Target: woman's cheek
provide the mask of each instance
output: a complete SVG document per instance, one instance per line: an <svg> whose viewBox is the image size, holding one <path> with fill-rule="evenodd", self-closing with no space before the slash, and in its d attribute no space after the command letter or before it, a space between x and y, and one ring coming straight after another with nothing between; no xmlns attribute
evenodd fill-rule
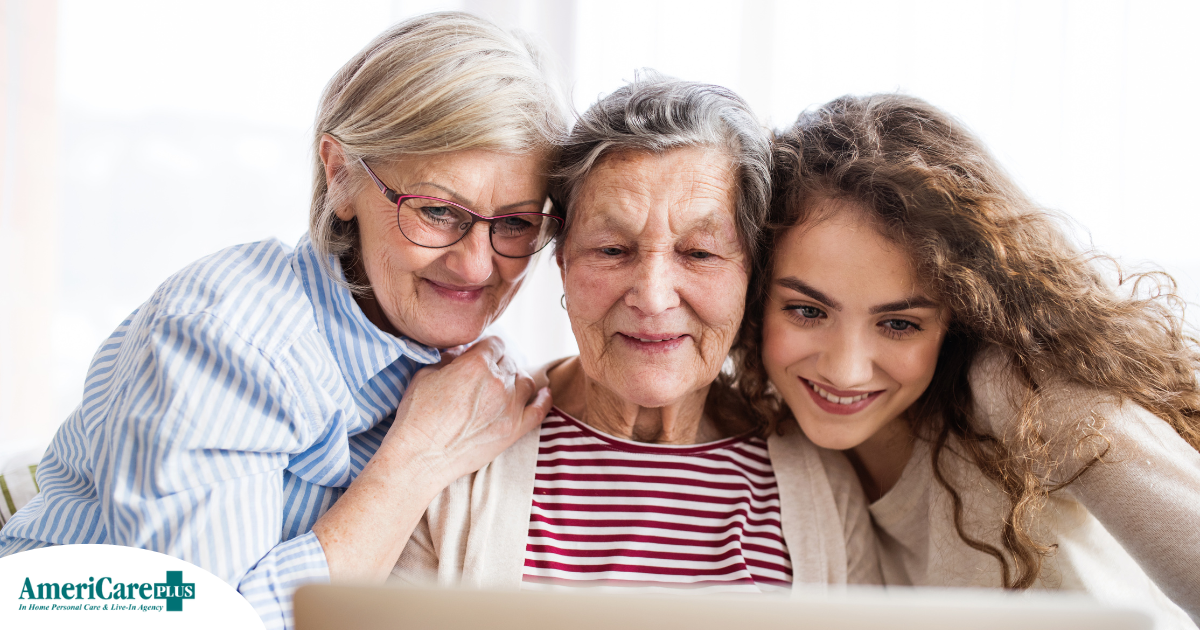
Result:
<svg viewBox="0 0 1200 630"><path fill-rule="evenodd" d="M503 281L508 284L520 287L519 283L524 280L527 273L532 267L531 261L534 257L515 259L493 256L493 263L498 271Z"/></svg>
<svg viewBox="0 0 1200 630"><path fill-rule="evenodd" d="M770 313L764 318L762 350L764 366L768 375L778 388L786 383L780 382L788 366L794 362L793 353L791 348L792 342L785 327L786 322L780 322L778 314Z"/></svg>
<svg viewBox="0 0 1200 630"><path fill-rule="evenodd" d="M681 272L683 279L675 284L682 300L688 304L702 322L715 329L736 331L741 325L745 307L745 299L748 283L745 274L736 268L727 268L714 273L697 274Z"/></svg>
<svg viewBox="0 0 1200 630"><path fill-rule="evenodd" d="M575 264L565 278L564 289L571 306L570 310L576 315L591 320L598 319L615 300L620 289L616 284L619 275L611 269L584 264Z"/></svg>
<svg viewBox="0 0 1200 630"><path fill-rule="evenodd" d="M882 361L891 368L889 372L895 381L923 390L929 385L935 372L941 344L941 335L931 336L909 346L901 344L896 344L896 351Z"/></svg>

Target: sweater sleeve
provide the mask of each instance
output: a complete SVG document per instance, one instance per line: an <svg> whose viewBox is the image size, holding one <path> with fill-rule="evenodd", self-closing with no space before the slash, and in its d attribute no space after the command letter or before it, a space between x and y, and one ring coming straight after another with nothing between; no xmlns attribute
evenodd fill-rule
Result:
<svg viewBox="0 0 1200 630"><path fill-rule="evenodd" d="M430 586L438 584L438 575L439 559L430 528L428 510L416 527L391 572L389 582L409 585ZM437 502L443 496L439 495Z"/></svg>
<svg viewBox="0 0 1200 630"><path fill-rule="evenodd" d="M1063 489L1088 509L1125 549L1166 595L1200 624L1200 478L1200 455L1166 422L1136 404L1114 400L1112 396L1067 384L1045 385L1043 401L1038 408L1043 434L1059 467L1050 473L1051 480L1065 480L1094 454L1104 452L1100 461ZM1019 406L1016 383L1003 356L993 351L972 371L971 380L981 418L998 437L1009 434Z"/></svg>
<svg viewBox="0 0 1200 630"><path fill-rule="evenodd" d="M1104 436L1109 440L1109 450L1100 461L1066 489L1097 518L1141 566L1161 590L1200 624L1200 468L1200 454L1183 440L1167 423L1139 406L1129 403L1118 405L1109 403L1096 410L1104 419Z"/></svg>

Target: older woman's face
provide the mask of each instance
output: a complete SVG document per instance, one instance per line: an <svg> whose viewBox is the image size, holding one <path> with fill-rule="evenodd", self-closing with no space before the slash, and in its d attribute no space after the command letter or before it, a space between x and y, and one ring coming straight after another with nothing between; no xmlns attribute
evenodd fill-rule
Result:
<svg viewBox="0 0 1200 630"><path fill-rule="evenodd" d="M364 269L376 300L360 302L371 320L385 330L442 349L474 341L502 312L523 280L530 258L512 259L497 255L490 245L487 222L476 223L469 234L453 246L437 249L414 245L398 230L395 206L365 177L359 184L352 202L338 214L344 220L358 218ZM547 193L544 161L541 156L499 154L486 151L467 151L427 157L415 157L389 163L370 164L382 182L402 194L428 195L456 202L483 215L517 212L540 212Z"/></svg>
<svg viewBox="0 0 1200 630"><path fill-rule="evenodd" d="M715 151L689 148L673 150L665 154L625 153L608 156L590 172L576 199L574 225L558 255L571 324L579 346L581 364L588 377L630 402L646 407L662 407L710 385L719 372L741 322L748 279L747 265L735 226L735 184L730 158Z"/></svg>

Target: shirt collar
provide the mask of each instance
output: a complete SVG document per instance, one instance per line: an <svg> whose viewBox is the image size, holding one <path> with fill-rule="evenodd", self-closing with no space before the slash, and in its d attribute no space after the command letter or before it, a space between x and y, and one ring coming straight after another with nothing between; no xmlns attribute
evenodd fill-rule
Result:
<svg viewBox="0 0 1200 630"><path fill-rule="evenodd" d="M397 337L385 332L370 322L354 299L350 290L343 284L345 276L339 261L334 257L330 258L331 277L320 264L319 255L307 234L297 244L294 265L312 304L317 325L325 337L347 383L357 390L404 356L420 364L433 364L441 360L438 350L404 337Z"/></svg>

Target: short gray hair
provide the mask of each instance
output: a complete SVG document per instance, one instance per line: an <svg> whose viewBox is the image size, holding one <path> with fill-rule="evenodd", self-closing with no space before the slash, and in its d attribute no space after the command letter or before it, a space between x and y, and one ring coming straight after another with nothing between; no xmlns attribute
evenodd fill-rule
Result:
<svg viewBox="0 0 1200 630"><path fill-rule="evenodd" d="M339 142L345 154L345 165L333 177L340 182L366 178L357 159L393 160L404 156L441 154L476 149L522 154L553 151L567 133L564 101L541 52L530 41L469 13L447 12L422 15L395 25L377 37L338 71L325 88L315 122L313 150L314 167L309 233L324 266L330 257L357 257L359 245L357 220L341 221L336 211L350 200L344 195L332 195L319 152L322 135L328 134Z"/></svg>
<svg viewBox="0 0 1200 630"><path fill-rule="evenodd" d="M737 190L735 221L739 238L749 261L753 260L758 248L758 238L766 217L771 195L771 152L769 132L756 118L746 101L730 90L719 86L675 79L650 70L641 70L634 80L595 103L578 120L559 155L553 178L554 194L564 213L564 226L556 238L556 246L561 245L572 227L576 198L591 170L606 155L629 151L661 154L676 148L697 147L717 149L733 161Z"/></svg>

